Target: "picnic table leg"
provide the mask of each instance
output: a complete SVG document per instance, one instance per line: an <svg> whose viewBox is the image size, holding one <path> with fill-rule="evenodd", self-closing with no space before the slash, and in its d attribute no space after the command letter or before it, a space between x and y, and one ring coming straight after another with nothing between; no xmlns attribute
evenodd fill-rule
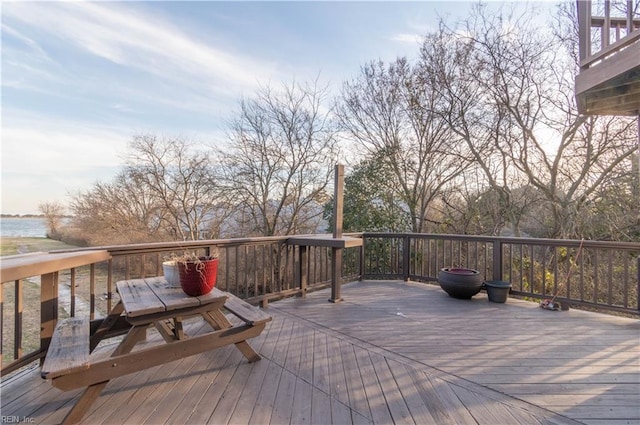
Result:
<svg viewBox="0 0 640 425"><path fill-rule="evenodd" d="M233 326L222 312L218 311L211 311L202 314L204 318L215 330L231 328ZM246 340L235 343L236 346L250 363L260 360L261 357L251 346Z"/></svg>
<svg viewBox="0 0 640 425"><path fill-rule="evenodd" d="M150 324L139 326L135 326L133 327L111 355L112 357L128 353L132 350L136 343L146 338L146 331Z"/></svg>
<svg viewBox="0 0 640 425"><path fill-rule="evenodd" d="M162 320L154 322L154 325L156 329L166 342L169 343L176 341L175 328L170 320Z"/></svg>
<svg viewBox="0 0 640 425"><path fill-rule="evenodd" d="M255 362L261 360L261 356L251 347L249 343L245 340L234 344L242 353L249 362Z"/></svg>
<svg viewBox="0 0 640 425"><path fill-rule="evenodd" d="M63 420L62 424L73 424L79 422L86 412L99 396L109 381L102 382L89 385L83 393L80 398L67 414ZM112 357L128 353L132 350L136 343L145 338L148 325L143 326L134 326L111 355Z"/></svg>
<svg viewBox="0 0 640 425"><path fill-rule="evenodd" d="M218 310L213 311L209 311L202 314L203 318L207 321L214 330L219 330L225 328L229 328L233 326L228 320L223 313Z"/></svg>
<svg viewBox="0 0 640 425"><path fill-rule="evenodd" d="M62 422L63 425L78 423L83 417L86 412L98 397L109 381L94 384L86 388L79 400L66 415Z"/></svg>
<svg viewBox="0 0 640 425"><path fill-rule="evenodd" d="M174 318L174 333L177 339L180 340L184 339L185 337L183 326L183 324L182 317L178 317Z"/></svg>
<svg viewBox="0 0 640 425"><path fill-rule="evenodd" d="M90 352L92 352L99 343L104 337L111 329L118 320L121 315L123 311L123 305L120 300L114 307L106 318L105 318L96 331L91 337L90 342Z"/></svg>
<svg viewBox="0 0 640 425"><path fill-rule="evenodd" d="M181 317L176 317L172 319L160 320L153 323L156 329L167 343L171 343L176 341L185 339L186 335L185 336L183 325L183 321Z"/></svg>

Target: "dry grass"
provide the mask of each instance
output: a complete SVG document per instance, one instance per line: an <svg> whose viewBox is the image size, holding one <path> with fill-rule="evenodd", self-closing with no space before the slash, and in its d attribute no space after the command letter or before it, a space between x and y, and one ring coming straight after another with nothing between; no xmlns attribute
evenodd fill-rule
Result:
<svg viewBox="0 0 640 425"><path fill-rule="evenodd" d="M25 237L0 237L0 256L12 255L33 252L75 248L73 245L69 245L65 243L47 238Z"/></svg>

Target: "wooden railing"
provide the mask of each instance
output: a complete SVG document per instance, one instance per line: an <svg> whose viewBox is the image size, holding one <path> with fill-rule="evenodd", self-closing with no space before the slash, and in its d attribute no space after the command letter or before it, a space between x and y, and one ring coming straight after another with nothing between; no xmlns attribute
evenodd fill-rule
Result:
<svg viewBox="0 0 640 425"><path fill-rule="evenodd" d="M611 2L607 0L593 2L589 0L578 0L577 4L579 31L579 46L580 66L582 70L587 69L615 53L640 40L640 19L633 14L637 3L631 0L626 1L623 11L616 16L612 16ZM594 13L602 13L602 15L594 15Z"/></svg>
<svg viewBox="0 0 640 425"><path fill-rule="evenodd" d="M118 300L114 283L120 280L162 275L162 261L187 251L207 256L215 249L220 257L217 287L255 304L266 305L270 300L294 295L298 295L327 286L331 281L331 249L324 247L305 247L304 254L298 245L287 244L288 237L273 237L181 242L177 243L152 243L111 246L4 257L1 264L0 309L3 324L0 332L3 375L42 357L46 351L58 317L87 315L95 322L106 314ZM359 250L355 253L347 253L343 269L343 280L357 280L361 275L359 263L361 257ZM304 280L300 277L304 270Z"/></svg>
<svg viewBox="0 0 640 425"><path fill-rule="evenodd" d="M206 254L217 249L220 259L217 286L254 304L266 305L270 300L304 293L331 285L331 247L307 246L302 248L285 237L270 237L171 243L158 243L114 246L3 257L0 266L0 313L2 317L2 376L43 357L58 317L89 315L95 324L118 301L114 283L120 280L161 275L163 259L186 250ZM363 247L344 249L341 283L361 279L399 279L434 282L441 267L461 266L479 269L487 280L507 280L513 283L513 295L535 299L556 296L573 304L639 315L638 293L640 262L640 243L630 243L445 235L365 233L351 236L363 237Z"/></svg>
<svg viewBox="0 0 640 425"><path fill-rule="evenodd" d="M52 254L41 252L22 255L3 257L0 267L0 315L2 322L0 333L2 364L2 374L41 358L48 346L59 315L60 305L60 276L65 270L69 271L68 276L69 296L73 310L76 298L77 270L88 266L89 272L85 281L87 287L94 288L96 281L95 267L98 263L109 261L110 256L107 250L92 249L74 252L64 252ZM5 367L5 357L15 360ZM27 347L28 352L24 353L23 345ZM27 335L23 334L28 329Z"/></svg>
<svg viewBox="0 0 640 425"><path fill-rule="evenodd" d="M638 296L640 289L640 243L473 236L458 235L390 234L364 233L364 262L363 279L398 279L424 281L436 281L440 269L446 267L465 267L479 270L486 280L503 280L512 283L512 295L535 299L554 298L574 304L604 311L612 311L635 315L640 315Z"/></svg>

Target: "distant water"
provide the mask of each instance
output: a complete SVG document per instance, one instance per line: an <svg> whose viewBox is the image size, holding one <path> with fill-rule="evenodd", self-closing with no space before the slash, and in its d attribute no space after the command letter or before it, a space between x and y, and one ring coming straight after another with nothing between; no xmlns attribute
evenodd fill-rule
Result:
<svg viewBox="0 0 640 425"><path fill-rule="evenodd" d="M8 218L2 217L0 220L0 237L46 237L47 228L46 223L44 218Z"/></svg>

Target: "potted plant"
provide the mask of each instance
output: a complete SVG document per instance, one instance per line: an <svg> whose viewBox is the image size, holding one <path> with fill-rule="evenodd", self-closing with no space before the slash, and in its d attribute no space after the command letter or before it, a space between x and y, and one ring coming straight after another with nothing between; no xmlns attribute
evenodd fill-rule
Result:
<svg viewBox="0 0 640 425"><path fill-rule="evenodd" d="M163 273L166 280L170 287L180 287L179 273L177 263L173 258L169 260L163 261L162 265L163 269Z"/></svg>
<svg viewBox="0 0 640 425"><path fill-rule="evenodd" d="M510 282L495 280L493 281L488 281L484 282L484 286L487 292L488 297L489 301L500 303L505 303L508 297L508 295L512 286Z"/></svg>
<svg viewBox="0 0 640 425"><path fill-rule="evenodd" d="M479 271L473 269L463 268L444 268L440 270L437 279L442 289L451 297L461 299L469 299L478 293L479 293L482 287L483 279Z"/></svg>
<svg viewBox="0 0 640 425"><path fill-rule="evenodd" d="M198 296L207 294L212 291L216 283L218 264L218 256L216 252L206 256L201 256L193 253L185 252L183 254L172 256L171 260L165 262L170 269L173 262L177 273L177 278L179 285L186 294L192 296ZM166 281L170 284L169 277ZM174 270L168 270L170 274ZM166 272L165 270L165 277L167 277Z"/></svg>

